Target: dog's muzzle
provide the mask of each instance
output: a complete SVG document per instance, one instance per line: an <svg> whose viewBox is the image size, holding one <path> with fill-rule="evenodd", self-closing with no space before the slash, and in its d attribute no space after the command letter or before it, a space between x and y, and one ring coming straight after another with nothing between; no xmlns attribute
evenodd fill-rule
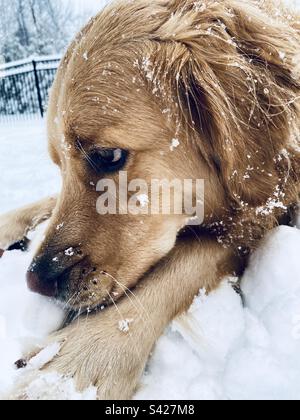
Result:
<svg viewBox="0 0 300 420"><path fill-rule="evenodd" d="M67 295L71 273L72 277L79 278L82 273L86 272L86 261L79 247L70 247L65 250L58 252L46 252L36 257L29 268L27 274L27 283L28 287L32 292L40 294L44 296L55 298L63 301Z"/></svg>

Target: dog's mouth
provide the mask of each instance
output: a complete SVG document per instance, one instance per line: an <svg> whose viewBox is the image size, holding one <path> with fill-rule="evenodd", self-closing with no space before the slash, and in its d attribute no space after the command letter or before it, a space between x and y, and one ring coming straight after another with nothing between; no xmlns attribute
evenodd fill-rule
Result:
<svg viewBox="0 0 300 420"><path fill-rule="evenodd" d="M58 254L56 256L44 254L35 258L30 267L27 274L27 280L28 288L33 292L50 298L55 301L67 311L83 312L90 311L94 311L106 306L118 299L120 292L116 292L117 284L113 276L104 271L99 269L95 264L91 262L90 258L81 252L76 253L76 248L74 247Z"/></svg>
<svg viewBox="0 0 300 420"><path fill-rule="evenodd" d="M104 311L111 306L108 301L91 307L92 306L84 306L80 305L78 308L76 304L74 306L72 305L66 305L59 301L56 301L56 304L63 309L65 313L65 317L63 322L61 328L64 328L69 325L76 321L78 319L82 317L87 317L91 316L96 315Z"/></svg>
<svg viewBox="0 0 300 420"><path fill-rule="evenodd" d="M114 288L112 287L110 291L108 291L106 295L102 296L102 294L97 296L97 295L94 291L85 289L83 290L79 290L73 293L72 292L68 293L64 292L63 296L59 293L53 300L66 311L73 311L83 313L90 313L104 310L108 306L109 306L117 301L111 297L114 293Z"/></svg>
<svg viewBox="0 0 300 420"><path fill-rule="evenodd" d="M78 316L85 314L89 314L102 311L109 306L114 305L120 298L122 294L113 276L102 270L98 270L93 267L83 269L77 265L74 265L63 272L60 277L56 280L57 284L56 285L57 290L54 298L63 309Z"/></svg>

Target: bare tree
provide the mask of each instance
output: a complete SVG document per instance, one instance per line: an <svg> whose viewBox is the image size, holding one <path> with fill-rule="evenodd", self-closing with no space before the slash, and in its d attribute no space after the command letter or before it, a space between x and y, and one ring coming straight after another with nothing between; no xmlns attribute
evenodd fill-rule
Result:
<svg viewBox="0 0 300 420"><path fill-rule="evenodd" d="M39 55L45 55L61 53L69 42L75 32L83 22L83 17L76 14L72 6L72 2L63 2L59 0L0 0L0 53L2 60L6 62L21 59L34 54Z"/></svg>

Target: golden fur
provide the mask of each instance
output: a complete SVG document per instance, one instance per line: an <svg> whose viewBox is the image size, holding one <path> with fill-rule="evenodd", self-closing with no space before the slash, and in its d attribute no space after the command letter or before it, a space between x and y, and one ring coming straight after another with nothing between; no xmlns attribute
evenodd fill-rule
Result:
<svg viewBox="0 0 300 420"><path fill-rule="evenodd" d="M113 305L104 312L63 330L51 339L63 341L62 353L47 367L74 377L80 389L92 384L98 386L99 398L123 399L132 397L152 348L168 323L176 316L186 310L201 287L211 290L217 286L223 275L242 273L245 257L255 248L265 233L277 225L298 202L300 162L299 135L300 103L300 19L275 1L208 0L196 2L191 0L124 0L111 5L89 22L72 44L62 62L52 91L48 115L49 149L54 162L60 166L64 182L46 237L35 260L49 260L69 247L80 248L80 257L68 280L66 298L71 308L90 307L108 303L118 305L117 311ZM86 164L86 157L95 146L127 149L130 154L127 170L129 179L200 179L205 179L205 221L201 229L193 229L190 234L182 232L187 216L142 216L122 215L102 217L96 214L97 194L91 184L99 181ZM119 319L134 319L128 335L118 330ZM173 138L180 138L180 146L170 154L170 144ZM133 297L130 290L136 286Z"/></svg>

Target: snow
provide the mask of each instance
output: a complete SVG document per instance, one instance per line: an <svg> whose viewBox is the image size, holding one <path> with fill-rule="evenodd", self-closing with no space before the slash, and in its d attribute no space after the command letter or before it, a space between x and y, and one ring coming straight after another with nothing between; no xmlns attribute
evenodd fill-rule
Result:
<svg viewBox="0 0 300 420"><path fill-rule="evenodd" d="M32 57L27 59L10 62L9 64L0 64L0 77L4 77L21 74L33 71L33 61L37 62L36 63L37 70L48 70L57 69L61 56L57 55L48 56Z"/></svg>
<svg viewBox="0 0 300 420"><path fill-rule="evenodd" d="M137 196L137 200L141 207L143 208L148 206L149 202L149 196L146 194L141 194Z"/></svg>
<svg viewBox="0 0 300 420"><path fill-rule="evenodd" d="M5 253L1 260L0 269L1 295L0 293L0 323L2 327L0 330L0 344L1 348L0 353L0 393L5 392L12 383L16 376L16 372L14 368L14 363L23 356L23 353L30 352L37 347L41 347L47 335L59 327L63 315L61 309L57 307L50 301L40 296L31 294L26 288L25 279L25 273L31 261L33 249L29 254L17 252ZM38 240L35 243L37 246Z"/></svg>
<svg viewBox="0 0 300 420"><path fill-rule="evenodd" d="M78 393L75 388L73 381L60 377L60 375L53 373L49 373L51 374L42 375L31 383L27 391L30 400L81 400L83 401L96 400L97 392L95 387L91 387L82 393Z"/></svg>
<svg viewBox="0 0 300 420"><path fill-rule="evenodd" d="M138 399L171 399L224 400L279 400L300 399L300 274L298 265L300 241L300 231L295 228L282 227L272 232L254 256L242 282L242 288L245 299L245 307L243 307L241 299L233 290L229 281L225 280L219 289L205 298L202 295L196 299L188 314L173 322L169 330L159 343L143 380L145 387L137 396Z"/></svg>
<svg viewBox="0 0 300 420"><path fill-rule="evenodd" d="M32 358L28 364L28 368L33 370L42 368L48 363L52 361L59 353L61 346L59 343L54 343L41 350L36 356Z"/></svg>
<svg viewBox="0 0 300 420"><path fill-rule="evenodd" d="M299 262L300 232L297 228L281 227L271 233L254 256L242 282L245 305L232 286L235 279L225 279L219 289L207 296L204 289L200 292L189 312L172 323L157 345L142 380L142 386L135 399L195 399L199 400L264 399L300 399L300 277ZM14 362L21 358L23 354L42 347L46 336L60 325L64 313L53 302L27 291L25 283L25 272L44 232L46 226L41 226L33 236L31 250L27 254L16 251L4 254L0 262L0 395L7 395L13 383L23 377L14 367ZM0 213L56 192L60 185L58 171L48 158L44 123L36 119L0 124L0 164L4 177L1 185L2 199L0 203ZM82 394L76 392L73 381L61 377L56 373L38 375L28 386L28 396L33 399L47 399L88 400L96 398L96 390L92 387ZM58 344L48 347L29 364L25 370L32 370L52 359L59 350ZM125 320L118 326L125 334L129 331L132 320Z"/></svg>
<svg viewBox="0 0 300 420"><path fill-rule="evenodd" d="M1 178L1 190L0 213L5 212L36 200L40 200L43 197L57 193L60 187L60 182L58 169L53 165L48 155L45 132L45 123L38 118L30 118L22 120L12 118L4 122L0 122L0 167L2 171Z"/></svg>
<svg viewBox="0 0 300 420"><path fill-rule="evenodd" d="M130 324L134 323L133 322L133 320L130 320L126 319L119 322L119 330L124 333L126 334L127 333L130 331Z"/></svg>
<svg viewBox="0 0 300 420"><path fill-rule="evenodd" d="M32 61L36 61L37 65L45 61L58 61L62 58L61 57L60 55L51 55L47 56L36 56L38 57L33 56L25 59L14 61L4 64L0 64L0 71L6 70L9 69L16 67L24 66L29 64L30 66L32 63Z"/></svg>
<svg viewBox="0 0 300 420"><path fill-rule="evenodd" d="M171 144L170 149L172 152L180 146L180 142L177 138L173 138Z"/></svg>
<svg viewBox="0 0 300 420"><path fill-rule="evenodd" d="M70 257L74 256L74 250L72 247L70 248L65 251L65 255Z"/></svg>

